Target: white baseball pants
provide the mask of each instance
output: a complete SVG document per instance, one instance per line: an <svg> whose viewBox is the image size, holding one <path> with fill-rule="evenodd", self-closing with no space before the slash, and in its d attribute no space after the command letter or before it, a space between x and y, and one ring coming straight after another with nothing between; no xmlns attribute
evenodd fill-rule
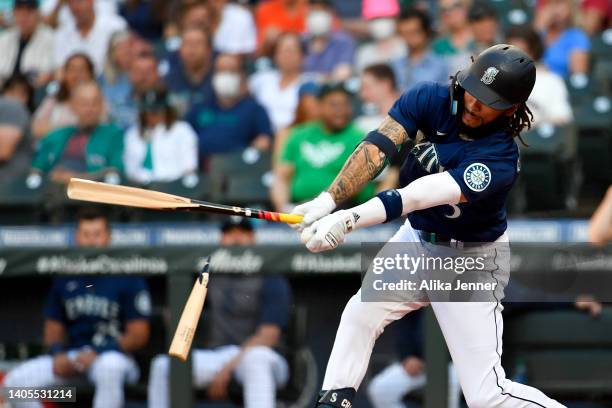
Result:
<svg viewBox="0 0 612 408"><path fill-rule="evenodd" d="M118 351L108 351L99 355L93 363L87 373L87 379L96 386L93 401L93 408L121 408L124 404L124 383L135 383L139 377L139 370L137 365L131 357ZM56 376L53 372L53 357L45 355L27 361L11 370L5 378L4 383L5 387L41 387L57 385L71 385L71 379ZM16 408L38 408L42 406L39 402L25 402L21 403L13 403ZM75 358L78 350L68 352L69 357ZM77 389L77 399L79 398Z"/></svg>
<svg viewBox="0 0 612 408"><path fill-rule="evenodd" d="M452 358L466 402L470 408L560 408L565 407L536 389L507 379L501 364L503 321L501 313L503 306L498 302L432 302L431 305L442 331ZM390 322L401 318L406 314L428 304L421 302L362 302L360 289L348 302L343 313L329 360L322 388L326 390L351 387L357 390L365 375L375 341ZM420 237L407 221L392 238L389 242L420 242ZM510 272L500 270L492 272L494 280ZM505 233L497 242L507 242L507 237Z"/></svg>
<svg viewBox="0 0 612 408"><path fill-rule="evenodd" d="M276 404L276 388L285 384L289 375L287 362L283 357L271 348L262 346L255 346L247 350L241 358L234 372L235 377L243 386L245 408L274 408ZM223 367L240 353L240 347L231 345L209 350L194 350L192 354L193 385L197 388L203 388L210 384ZM169 372L170 358L165 355L159 355L153 359L149 376L148 403L148 408L169 408Z"/></svg>

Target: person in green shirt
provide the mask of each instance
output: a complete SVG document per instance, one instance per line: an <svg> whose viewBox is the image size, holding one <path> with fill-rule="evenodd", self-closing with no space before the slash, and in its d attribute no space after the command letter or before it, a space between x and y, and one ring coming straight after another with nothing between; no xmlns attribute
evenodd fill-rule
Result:
<svg viewBox="0 0 612 408"><path fill-rule="evenodd" d="M103 97L99 87L96 82L90 81L79 84L73 94L70 102L78 120L77 126L70 126L57 129L47 134L40 142L32 163L32 172L48 175L50 179L55 182L65 184L73 177L77 177L98 180L103 179L107 181L118 182L118 177L122 172L123 135L119 129L113 125L100 123L104 107Z"/></svg>
<svg viewBox="0 0 612 408"><path fill-rule="evenodd" d="M352 123L352 110L351 95L342 84L327 84L322 87L319 93L319 120L296 126L289 135L275 166L275 178L271 190L272 201L277 210L289 211L294 203L298 203L314 198L332 182L355 147L362 141L366 133ZM357 197L357 202L362 202L372 197L374 193L374 184L368 184Z"/></svg>

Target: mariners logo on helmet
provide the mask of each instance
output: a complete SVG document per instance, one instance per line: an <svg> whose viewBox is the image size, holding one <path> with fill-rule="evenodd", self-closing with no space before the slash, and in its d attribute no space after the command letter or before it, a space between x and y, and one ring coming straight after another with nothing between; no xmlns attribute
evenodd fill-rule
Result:
<svg viewBox="0 0 612 408"><path fill-rule="evenodd" d="M472 190L476 192L480 192L486 189L490 183L491 179L491 173L488 167L481 163L474 163L467 167L464 173L464 180L468 187Z"/></svg>
<svg viewBox="0 0 612 408"><path fill-rule="evenodd" d="M487 68L481 79L481 80L484 84L489 85L494 81L496 76L499 72L498 68L492 67L488 67L490 68Z"/></svg>

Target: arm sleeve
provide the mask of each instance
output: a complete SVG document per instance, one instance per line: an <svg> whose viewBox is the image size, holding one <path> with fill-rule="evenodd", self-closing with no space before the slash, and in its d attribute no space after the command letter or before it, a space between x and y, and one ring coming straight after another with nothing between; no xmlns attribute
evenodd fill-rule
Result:
<svg viewBox="0 0 612 408"><path fill-rule="evenodd" d="M464 197L470 202L476 202L508 188L512 185L516 176L516 166L504 161L482 160L473 157L472 159L463 161L457 168L449 169L448 172L459 186Z"/></svg>
<svg viewBox="0 0 612 408"><path fill-rule="evenodd" d="M67 321L63 304L60 288L58 283L56 279L53 283L50 291L47 298L43 313L45 318L55 320L64 323Z"/></svg>
<svg viewBox="0 0 612 408"><path fill-rule="evenodd" d="M54 133L49 133L38 142L38 145L32 161L32 167L39 170L44 173L46 173L52 169L52 168L59 159L59 158L51 154L51 151L53 143Z"/></svg>
<svg viewBox="0 0 612 408"><path fill-rule="evenodd" d="M146 319L150 317L151 313L151 300L147 284L143 278L125 278L125 281L121 299L121 307L125 321L140 319Z"/></svg>
<svg viewBox="0 0 612 408"><path fill-rule="evenodd" d="M276 276L274 277L268 277L264 279L262 291L261 308L259 324L273 324L285 329L289 320L289 312L291 300L291 293L288 282L282 277Z"/></svg>
<svg viewBox="0 0 612 408"><path fill-rule="evenodd" d="M390 117L402 125L411 138L415 137L418 129L421 125L424 112L427 112L430 104L430 93L428 89L429 83L420 83L411 88L407 91L397 100L388 113Z"/></svg>

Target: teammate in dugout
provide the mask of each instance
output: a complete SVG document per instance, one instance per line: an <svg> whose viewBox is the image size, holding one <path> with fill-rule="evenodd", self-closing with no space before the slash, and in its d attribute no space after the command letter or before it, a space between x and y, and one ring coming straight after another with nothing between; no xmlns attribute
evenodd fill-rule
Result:
<svg viewBox="0 0 612 408"><path fill-rule="evenodd" d="M44 341L48 348L48 354L27 361L8 372L4 385L8 387L41 387L57 385L70 385L71 381L86 379L96 386L92 406L96 408L118 408L124 406L124 382L135 383L139 376L139 369L131 354L145 346L149 338L149 317L151 310L151 300L145 280L140 277L90 276L55 277L45 308ZM94 209L83 209L77 217L77 229L75 237L78 246L104 248L110 244L111 234L107 218L103 213ZM19 408L41 407L40 402L25 402L14 405Z"/></svg>
<svg viewBox="0 0 612 408"><path fill-rule="evenodd" d="M492 245L507 245L505 200L519 172L519 151L514 139L525 127L529 128L532 117L525 103L535 83L535 66L533 61L516 47L503 44L491 47L480 54L469 68L459 71L448 86L431 83L418 84L403 94L391 109L377 131L371 132L355 150L329 189L314 199L295 208L293 213L304 214L304 220L299 226L302 240L311 252L331 250L344 241L346 234L355 229L389 221L408 214L407 220L390 242L417 242L425 246L458 244L465 248L475 244L477 250L490 251ZM469 408L563 407L563 405L531 387L508 380L501 365L502 305L499 300L491 302L430 302L446 341ZM326 371L318 407L349 407L365 373L374 343L386 325L427 304L423 302L363 302L359 292L349 300L343 313ZM362 205L330 214L339 203L351 197L383 168L386 161L395 157L409 138L415 139L416 145L405 158L400 175L401 188L382 192ZM506 283L510 267L491 269L491 278Z"/></svg>

